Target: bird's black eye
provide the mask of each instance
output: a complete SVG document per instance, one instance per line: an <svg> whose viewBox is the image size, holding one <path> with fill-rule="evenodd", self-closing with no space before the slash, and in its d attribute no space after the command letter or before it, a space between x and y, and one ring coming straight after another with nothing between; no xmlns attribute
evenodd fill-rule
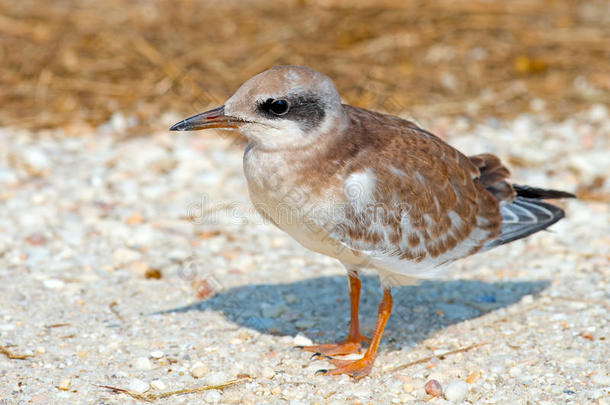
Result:
<svg viewBox="0 0 610 405"><path fill-rule="evenodd" d="M287 100L281 99L274 100L272 99L268 99L265 103L268 107L269 111L276 115L280 116L286 114L289 110L290 106Z"/></svg>
<svg viewBox="0 0 610 405"><path fill-rule="evenodd" d="M261 98L257 103L255 107L256 113L269 120L283 121L288 120L292 121L305 129L311 129L318 126L325 117L325 103L321 100L315 94L305 93L299 94L286 94L279 98Z"/></svg>

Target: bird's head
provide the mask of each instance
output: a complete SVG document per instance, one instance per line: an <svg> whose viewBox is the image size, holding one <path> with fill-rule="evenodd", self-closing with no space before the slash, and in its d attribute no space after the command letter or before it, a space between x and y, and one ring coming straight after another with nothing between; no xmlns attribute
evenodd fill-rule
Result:
<svg viewBox="0 0 610 405"><path fill-rule="evenodd" d="M338 93L331 79L327 76L306 67L294 66L276 66L249 79L220 107L188 118L172 126L170 130L194 130L212 128L220 128L235 129L248 138L249 142L266 149L279 149L304 146L311 143L323 134L345 125L346 120Z"/></svg>

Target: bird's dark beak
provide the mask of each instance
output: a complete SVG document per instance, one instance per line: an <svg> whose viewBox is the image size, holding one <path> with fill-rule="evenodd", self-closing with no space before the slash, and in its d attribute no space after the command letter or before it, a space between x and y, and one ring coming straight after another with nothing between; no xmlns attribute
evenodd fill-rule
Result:
<svg viewBox="0 0 610 405"><path fill-rule="evenodd" d="M214 128L237 128L241 125L248 122L234 117L225 115L224 109L224 105L215 109L195 115L177 123L170 128L170 131L187 131Z"/></svg>

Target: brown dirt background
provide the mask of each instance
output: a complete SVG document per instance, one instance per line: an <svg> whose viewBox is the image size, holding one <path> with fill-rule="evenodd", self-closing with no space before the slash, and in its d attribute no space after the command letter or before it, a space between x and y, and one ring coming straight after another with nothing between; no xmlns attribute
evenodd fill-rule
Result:
<svg viewBox="0 0 610 405"><path fill-rule="evenodd" d="M596 103L610 103L610 3L604 0L482 1L354 1L326 0L276 1L213 1L134 0L80 1L0 0L0 57L2 61L0 95L0 125L33 129L64 127L69 134L100 125L118 111L135 118L131 134L144 134L151 129L160 129L164 112L190 114L223 102L247 78L275 64L305 64L334 78L346 103L397 113L406 111L418 118L459 115L474 118L485 116L509 117L532 110L560 119Z"/></svg>

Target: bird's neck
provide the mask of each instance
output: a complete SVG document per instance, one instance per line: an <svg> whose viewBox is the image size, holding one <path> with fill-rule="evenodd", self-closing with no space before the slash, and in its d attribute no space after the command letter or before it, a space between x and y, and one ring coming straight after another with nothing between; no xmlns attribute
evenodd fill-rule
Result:
<svg viewBox="0 0 610 405"><path fill-rule="evenodd" d="M349 141L349 120L343 113L332 122L326 123L323 132L311 135L316 137L315 141L280 149L267 149L256 143L249 144L244 155L244 170L250 188L258 193L265 193L280 195L297 190L315 197L341 186L341 176L352 155L356 152L357 145L353 141Z"/></svg>

